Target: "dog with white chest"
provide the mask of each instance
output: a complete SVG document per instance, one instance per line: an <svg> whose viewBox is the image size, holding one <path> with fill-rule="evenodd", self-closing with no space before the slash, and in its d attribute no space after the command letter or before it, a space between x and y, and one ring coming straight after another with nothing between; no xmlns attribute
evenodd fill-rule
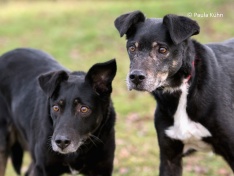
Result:
<svg viewBox="0 0 234 176"><path fill-rule="evenodd" d="M234 108L233 104L234 100L234 38L224 42L207 44L202 44L190 38L191 36L199 34L200 28L196 21L186 17L168 14L162 18L146 18L142 12L138 11L134 11L120 16L115 21L115 25L121 36L126 35L127 43L127 49L130 60L130 70L127 76L127 83L129 90L148 91L154 96L157 102L157 107L155 113L155 127L157 132L160 151L160 176L178 176L182 175L182 158L191 151L212 151L222 156L234 171L234 141L233 137L234 131L233 125L234 121Z"/></svg>

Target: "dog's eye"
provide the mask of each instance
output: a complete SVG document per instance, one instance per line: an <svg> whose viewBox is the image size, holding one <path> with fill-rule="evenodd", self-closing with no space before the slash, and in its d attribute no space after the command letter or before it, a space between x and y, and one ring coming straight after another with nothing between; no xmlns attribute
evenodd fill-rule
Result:
<svg viewBox="0 0 234 176"><path fill-rule="evenodd" d="M53 105L53 110L56 112L60 111L59 110L59 106L55 105L54 107Z"/></svg>
<svg viewBox="0 0 234 176"><path fill-rule="evenodd" d="M158 53L165 54L167 51L168 50L164 47L160 47L158 51L160 52Z"/></svg>
<svg viewBox="0 0 234 176"><path fill-rule="evenodd" d="M129 49L130 52L135 52L136 48L134 46L130 46Z"/></svg>
<svg viewBox="0 0 234 176"><path fill-rule="evenodd" d="M85 106L81 106L80 111L82 113L87 113L89 110L89 108Z"/></svg>

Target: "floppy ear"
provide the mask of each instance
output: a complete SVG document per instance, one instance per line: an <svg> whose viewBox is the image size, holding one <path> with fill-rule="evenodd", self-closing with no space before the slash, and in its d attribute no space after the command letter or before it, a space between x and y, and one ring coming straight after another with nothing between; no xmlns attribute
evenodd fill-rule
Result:
<svg viewBox="0 0 234 176"><path fill-rule="evenodd" d="M163 17L163 23L167 28L169 30L170 36L174 44L178 44L187 39L193 35L199 34L200 30L200 28L196 21L193 20L189 18L182 16L180 16L169 14Z"/></svg>
<svg viewBox="0 0 234 176"><path fill-rule="evenodd" d="M102 96L105 95L109 95L112 91L112 82L116 74L116 72L117 68L115 59L112 59L112 60L102 63L98 63L92 66L89 70L85 78L85 80L89 82L92 86L94 90L97 94Z"/></svg>
<svg viewBox="0 0 234 176"><path fill-rule="evenodd" d="M133 12L124 14L120 16L116 19L114 23L115 25L115 26L119 32L120 33L120 37L122 37L125 33L127 36L127 37L133 32L134 26L135 25L140 22L144 22L145 21L145 17L143 13L140 11L135 11Z"/></svg>
<svg viewBox="0 0 234 176"><path fill-rule="evenodd" d="M51 97L56 89L62 81L67 80L68 78L68 74L64 71L55 71L57 72L52 72L42 75L38 78L39 84L42 89L46 94L49 97Z"/></svg>

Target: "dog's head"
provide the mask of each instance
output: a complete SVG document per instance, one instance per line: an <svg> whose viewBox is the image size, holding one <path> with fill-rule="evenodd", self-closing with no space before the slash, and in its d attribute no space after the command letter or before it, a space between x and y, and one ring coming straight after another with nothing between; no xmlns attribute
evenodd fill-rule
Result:
<svg viewBox="0 0 234 176"><path fill-rule="evenodd" d="M166 87L171 87L175 86L171 79L180 69L182 67L187 67L183 60L188 59L186 55L187 44L186 43L191 36L199 33L199 27L196 22L186 17L174 15L167 15L162 19L152 19L146 18L142 12L138 11L120 15L115 21L115 26L118 30L121 37L126 34L127 42L127 49L130 59L130 71L127 77L127 82L129 90L133 89L152 92L159 87L163 86Z"/></svg>
<svg viewBox="0 0 234 176"><path fill-rule="evenodd" d="M83 143L92 136L92 135L102 124L107 116L110 103L110 95L112 91L112 82L116 73L116 64L115 60L110 60L110 61L93 65L89 70L87 74L80 72L68 73L64 71L58 71L46 74L39 77L39 83L49 100L49 114L53 128L53 134L51 139L52 149L57 152L65 154L76 152Z"/></svg>

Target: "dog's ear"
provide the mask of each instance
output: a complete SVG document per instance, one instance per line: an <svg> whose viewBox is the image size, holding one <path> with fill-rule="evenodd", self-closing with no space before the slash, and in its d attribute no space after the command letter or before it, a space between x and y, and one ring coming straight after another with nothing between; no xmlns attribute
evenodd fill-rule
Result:
<svg viewBox="0 0 234 176"><path fill-rule="evenodd" d="M42 89L48 97L51 97L56 89L62 81L64 81L68 79L68 74L64 71L55 71L57 72L52 72L39 76L38 80L39 82L39 84Z"/></svg>
<svg viewBox="0 0 234 176"><path fill-rule="evenodd" d="M200 28L196 21L193 20L189 18L182 16L180 16L169 14L163 17L163 23L167 28L169 30L170 36L174 44L178 44L187 39L193 35L199 34L200 30Z"/></svg>
<svg viewBox="0 0 234 176"><path fill-rule="evenodd" d="M109 95L112 91L112 82L116 74L116 72L117 68L115 59L112 59L112 60L102 63L98 63L92 66L89 70L85 78L85 80L89 82L93 88L93 89L96 93L97 94L102 96Z"/></svg>
<svg viewBox="0 0 234 176"><path fill-rule="evenodd" d="M124 14L118 17L114 22L115 26L119 32L121 37L125 34L127 35L127 39L129 37L134 30L134 25L135 25L140 22L144 22L145 21L145 17L143 13L140 11L135 11L133 12Z"/></svg>

